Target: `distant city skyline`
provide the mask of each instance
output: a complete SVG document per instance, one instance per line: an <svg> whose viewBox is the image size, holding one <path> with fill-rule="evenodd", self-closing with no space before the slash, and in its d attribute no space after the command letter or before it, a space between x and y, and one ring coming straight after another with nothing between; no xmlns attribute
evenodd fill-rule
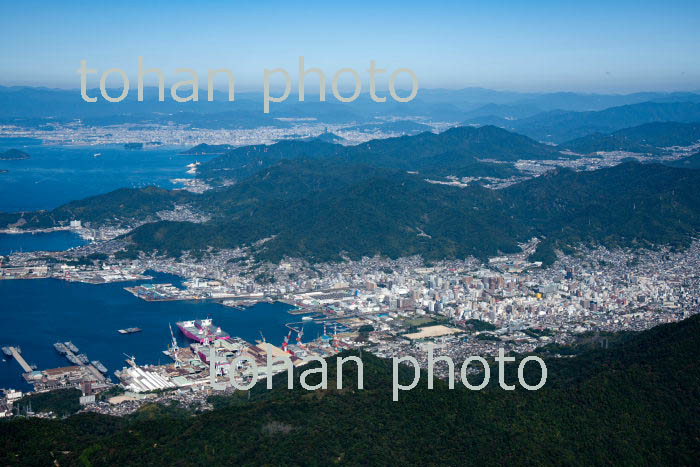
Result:
<svg viewBox="0 0 700 467"><path fill-rule="evenodd" d="M403 67L411 68L419 76L421 88L459 88L472 87L529 92L571 91L580 92L627 93L639 91L694 91L700 89L700 62L697 58L697 47L700 42L700 5L692 0L603 2L535 1L495 5L490 2L437 1L429 5L414 1L376 3L361 1L342 8L315 1L307 2L301 7L275 1L265 3L213 1L194 9L190 2L175 1L133 5L99 1L84 4L71 1L61 3L33 1L4 4L0 27L4 51L0 56L0 86L26 85L78 89L80 82L76 71L82 58L101 71L118 66L135 78L138 56L144 56L147 66L163 68L170 82L188 78L175 74L175 67L193 68L203 76L208 69L229 67L236 75L238 90L261 90L263 69L284 67L296 76L298 56L305 55L307 67L319 67L329 76L348 66L362 72L365 80L370 59L389 71Z"/></svg>

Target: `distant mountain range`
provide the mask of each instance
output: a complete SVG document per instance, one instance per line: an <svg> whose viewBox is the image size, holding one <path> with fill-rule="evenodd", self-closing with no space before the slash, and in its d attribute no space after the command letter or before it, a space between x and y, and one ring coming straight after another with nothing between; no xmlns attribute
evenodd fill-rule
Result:
<svg viewBox="0 0 700 467"><path fill-rule="evenodd" d="M610 108L598 111L578 112L555 110L516 120L507 120L492 116L476 118L466 121L465 124L488 124L501 126L505 128L528 136L539 141L545 141L560 143L593 134L608 134L622 129L653 122L700 122L700 103L688 102L657 103L652 102L641 103Z"/></svg>
<svg viewBox="0 0 700 467"><path fill-rule="evenodd" d="M663 148L675 146L687 146L700 142L700 123L654 122L630 128L626 128L609 134L596 133L563 143L559 146L578 153L585 154L600 151L623 151L653 154L663 152Z"/></svg>
<svg viewBox="0 0 700 467"><path fill-rule="evenodd" d="M415 135L373 140L354 146L335 145L336 135L325 133L322 137L234 148L223 145L200 145L187 151L192 154L224 153L200 166L198 176L214 184L226 179L237 183L200 194L151 188L136 190L125 189L67 204L52 211L21 214L0 214L0 226L47 227L75 219L95 223L146 223L128 236L136 249L177 254L185 250L238 247L269 238L255 253L259 259L279 260L286 255L324 260L380 254L392 257L420 254L429 259L481 257L518 250L517 244L533 237L544 238L536 257L551 262L554 248L579 243L633 246L657 244L686 245L700 230L700 172L656 164L644 165L633 163L591 172L557 170L501 190L489 190L477 184L462 188L429 183L426 179L450 176L507 178L521 173L512 164L520 159L547 160L567 157L561 151L567 148L582 152L623 148L653 152L666 145L694 143L700 129L697 123L682 123L700 118L700 103L645 103L588 112L555 111L513 121L511 125L524 125L533 130L564 135L632 124L639 125L576 139L558 147L492 125L455 127L441 133L423 132ZM160 222L156 213L178 205L189 205L211 217L206 223ZM679 167L694 167L697 162L692 157Z"/></svg>
<svg viewBox="0 0 700 467"><path fill-rule="evenodd" d="M603 110L607 108L649 102L700 102L700 92L675 92L671 93L649 92L642 92L626 94L606 94L563 92L539 93L526 93L507 91L499 91L473 87L456 90L440 89L420 89L419 97L437 104L451 103L463 111L470 112L481 115L493 115L503 117L511 116L514 110L521 113L529 113L533 114L553 110L565 110L581 112ZM486 105L497 112L487 112ZM494 105L501 107L505 112L498 111Z"/></svg>
<svg viewBox="0 0 700 467"><path fill-rule="evenodd" d="M237 92L235 102L228 102L227 94L216 91L213 103L202 99L198 102L178 103L168 98L163 102L157 102L157 88L146 88L144 102L137 102L135 89L122 103L110 103L101 99L94 103L83 102L78 90L64 90L24 87L0 87L0 122L34 127L54 122L67 122L79 119L89 125L105 125L129 123L162 123L173 122L206 129L232 129L265 126L285 127L290 124L277 118L312 118L325 123L348 124L364 132L363 125L370 131L378 125L376 117L390 117L402 119L419 117L436 122L461 122L480 124L493 124L518 131L537 140L561 142L596 132L606 133L652 121L697 121L696 117L680 111L644 110L617 111L612 114L592 114L606 109L640 105L700 103L700 95L693 93L638 93L622 95L567 93L521 93L472 88L457 90L421 89L416 99L408 103L387 102L378 104L363 94L353 103L341 103L330 99L320 103L315 96L308 94L305 102L298 102L296 95L290 95L287 101L273 105L270 114L262 114L262 94L253 92ZM420 131L416 124L404 122L384 123L383 131L410 134ZM93 88L88 94L99 95L99 90ZM560 120L565 125L559 126L555 123ZM202 90L199 95L206 96L206 91Z"/></svg>

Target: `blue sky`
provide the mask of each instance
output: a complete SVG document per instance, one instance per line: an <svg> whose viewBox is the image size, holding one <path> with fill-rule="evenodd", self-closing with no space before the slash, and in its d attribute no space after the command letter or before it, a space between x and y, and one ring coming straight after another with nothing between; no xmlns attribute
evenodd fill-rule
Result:
<svg viewBox="0 0 700 467"><path fill-rule="evenodd" d="M700 1L657 1L482 1L382 2L359 0L353 2L201 1L102 2L40 1L24 0L20 2L3 2L0 20L0 85L24 84L74 88L80 86L76 71L82 58L99 71L118 66L135 76L138 56L143 55L148 66L159 66L175 82L175 67L195 68L203 77L207 69L226 67L235 71L240 88L260 89L263 68L283 67L295 72L299 55L305 55L307 66L320 66L329 76L342 67L353 67L364 74L371 58L388 71L405 66L415 71L423 87L459 88L472 86L527 91L632 92L642 90L700 90Z"/></svg>

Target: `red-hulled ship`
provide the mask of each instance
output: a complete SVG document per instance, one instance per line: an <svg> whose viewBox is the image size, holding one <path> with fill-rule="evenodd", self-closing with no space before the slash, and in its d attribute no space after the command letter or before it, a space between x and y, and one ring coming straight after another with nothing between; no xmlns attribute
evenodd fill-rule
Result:
<svg viewBox="0 0 700 467"><path fill-rule="evenodd" d="M176 325L186 337L199 343L210 342L219 339L229 339L230 335L224 331L219 327L214 325L211 319L204 319L200 320L176 322Z"/></svg>

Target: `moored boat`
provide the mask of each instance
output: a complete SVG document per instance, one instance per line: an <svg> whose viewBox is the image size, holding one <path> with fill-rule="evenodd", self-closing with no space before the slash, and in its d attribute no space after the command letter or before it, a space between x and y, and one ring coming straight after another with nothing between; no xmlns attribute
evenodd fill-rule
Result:
<svg viewBox="0 0 700 467"><path fill-rule="evenodd" d="M211 319L198 320L177 322L176 325L187 338L200 343L207 341L211 341L219 339L230 339L230 335L214 324Z"/></svg>
<svg viewBox="0 0 700 467"><path fill-rule="evenodd" d="M106 367L99 361L96 360L91 362L91 364L99 371L104 374L106 374L108 371Z"/></svg>

